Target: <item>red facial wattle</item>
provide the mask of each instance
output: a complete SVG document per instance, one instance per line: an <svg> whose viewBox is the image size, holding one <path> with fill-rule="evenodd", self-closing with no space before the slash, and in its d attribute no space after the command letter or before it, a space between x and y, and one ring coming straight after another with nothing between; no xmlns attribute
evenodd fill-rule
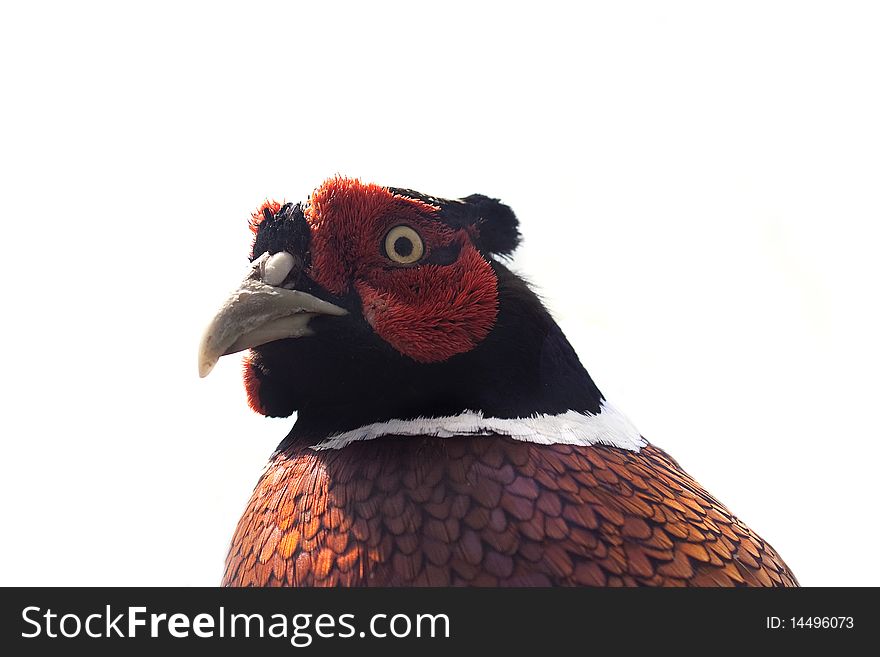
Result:
<svg viewBox="0 0 880 657"><path fill-rule="evenodd" d="M494 325L498 310L497 280L490 265L473 244L469 229L446 226L436 217L440 209L423 201L394 194L386 188L349 179L334 178L326 182L314 192L305 211L311 234L309 277L332 294L342 295L354 288L360 297L364 316L377 335L401 353L419 362L438 362L472 349L484 339ZM383 251L382 245L389 231L400 225L411 227L422 238L425 252L420 262L405 266L392 262ZM453 261L432 262L432 256L442 251L456 254Z"/></svg>
<svg viewBox="0 0 880 657"><path fill-rule="evenodd" d="M248 405L253 411L262 415L268 415L267 410L264 405L261 398L260 393L261 382L255 370L252 353L248 353L243 360L243 376L246 395Z"/></svg>
<svg viewBox="0 0 880 657"><path fill-rule="evenodd" d="M381 269L355 281L355 287L362 301L364 317L378 335L400 352L419 362L438 362L471 350L485 338L495 323L498 310L497 280L490 266L471 243L463 239L458 258L453 264L442 266L428 264L417 268Z"/></svg>

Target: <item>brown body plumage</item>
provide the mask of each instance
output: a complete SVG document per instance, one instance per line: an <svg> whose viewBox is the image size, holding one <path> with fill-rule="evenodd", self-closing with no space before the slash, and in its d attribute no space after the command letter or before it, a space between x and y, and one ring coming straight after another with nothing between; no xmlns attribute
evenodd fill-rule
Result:
<svg viewBox="0 0 880 657"><path fill-rule="evenodd" d="M585 585L590 586L796 586L796 579L776 552L690 477L665 452L650 445L638 453L605 446L535 445L504 437L460 438L408 438L383 438L354 444L339 450L316 451L297 444L284 446L275 454L257 486L234 535L223 584L235 586L399 586Z"/></svg>

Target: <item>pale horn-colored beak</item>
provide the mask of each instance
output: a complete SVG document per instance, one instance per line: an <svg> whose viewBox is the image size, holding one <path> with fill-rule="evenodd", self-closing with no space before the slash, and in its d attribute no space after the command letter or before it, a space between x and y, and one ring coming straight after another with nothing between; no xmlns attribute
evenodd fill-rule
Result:
<svg viewBox="0 0 880 657"><path fill-rule="evenodd" d="M230 295L206 329L200 341L198 359L200 377L205 377L211 372L220 357L280 339L301 337L312 334L307 323L316 315L342 316L348 314L345 309L298 290L280 287L297 262L295 257L285 251L271 255L267 252L251 263L247 274L239 287Z"/></svg>

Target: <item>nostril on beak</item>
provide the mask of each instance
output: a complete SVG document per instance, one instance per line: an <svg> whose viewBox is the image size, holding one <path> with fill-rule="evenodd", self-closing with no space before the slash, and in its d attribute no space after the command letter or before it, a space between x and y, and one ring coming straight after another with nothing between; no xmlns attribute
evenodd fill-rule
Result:
<svg viewBox="0 0 880 657"><path fill-rule="evenodd" d="M285 251L281 251L272 255L263 263L262 272L262 282L268 285L280 287L294 269L299 270L302 266L302 262L300 258Z"/></svg>

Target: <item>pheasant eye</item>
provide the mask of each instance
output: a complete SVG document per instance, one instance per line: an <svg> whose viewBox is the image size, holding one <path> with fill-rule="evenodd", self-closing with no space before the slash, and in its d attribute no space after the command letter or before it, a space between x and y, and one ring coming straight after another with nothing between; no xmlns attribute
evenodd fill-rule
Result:
<svg viewBox="0 0 880 657"><path fill-rule="evenodd" d="M393 261L400 264L411 264L420 260L424 253L424 245L422 239L416 231L408 226L400 225L391 229L385 237L384 247L386 256Z"/></svg>

